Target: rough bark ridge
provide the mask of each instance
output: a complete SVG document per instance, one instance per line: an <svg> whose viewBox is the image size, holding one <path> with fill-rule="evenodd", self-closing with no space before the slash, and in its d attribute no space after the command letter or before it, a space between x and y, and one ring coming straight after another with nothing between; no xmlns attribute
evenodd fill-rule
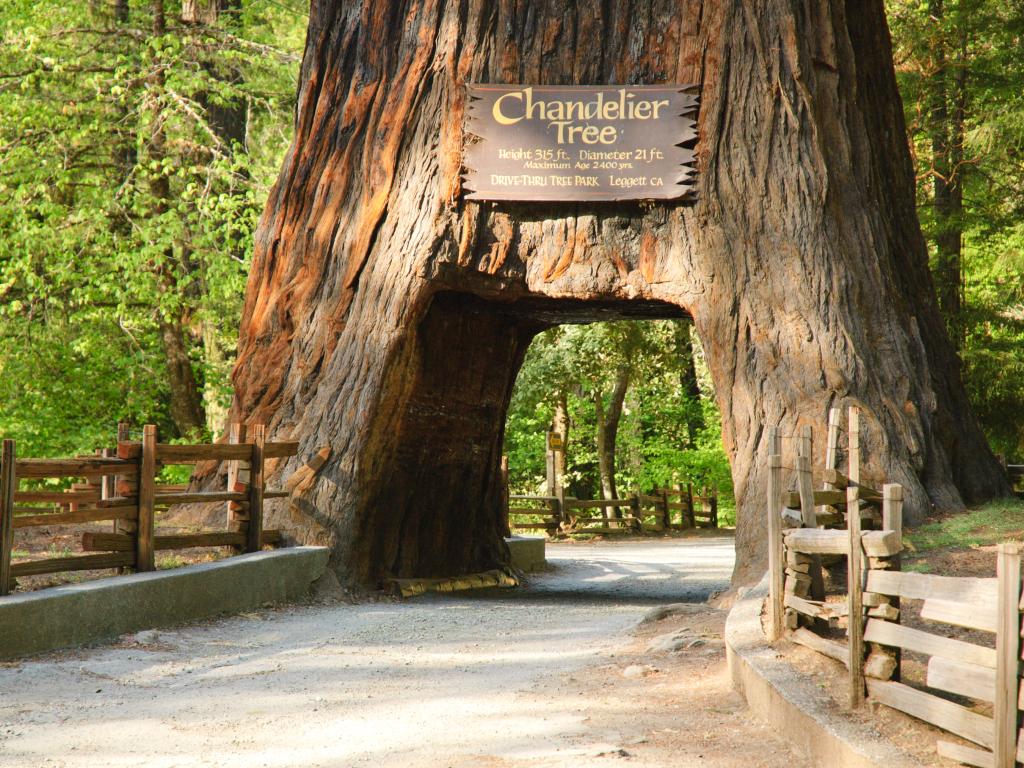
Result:
<svg viewBox="0 0 1024 768"><path fill-rule="evenodd" d="M354 0L342 3L314 2L301 76L296 137L262 220L247 294L235 380L237 416L271 424L271 434L301 436L305 454L330 443L332 459L290 513L301 539L332 544L336 569L350 582L372 585L385 576L454 574L492 567L505 557L499 521L498 461L508 394L529 339L549 324L629 316L692 316L711 362L739 504L737 580L754 577L763 562L764 425L777 424L790 436L804 423L823 424L830 404L862 406L868 476L905 484L909 518L1001 492L1006 486L967 405L956 361L938 313L914 210L913 183L882 3L662 0L542 2L538 0ZM468 204L459 199L461 127L465 83L701 83L699 199L694 205Z"/></svg>

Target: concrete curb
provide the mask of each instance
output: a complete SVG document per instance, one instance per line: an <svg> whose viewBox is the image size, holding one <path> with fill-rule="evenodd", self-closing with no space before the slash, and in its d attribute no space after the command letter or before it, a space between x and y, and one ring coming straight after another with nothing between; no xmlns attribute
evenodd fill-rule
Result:
<svg viewBox="0 0 1024 768"><path fill-rule="evenodd" d="M542 537L513 535L504 539L509 548L511 556L511 567L527 573L546 569L547 564L545 554L546 539Z"/></svg>
<svg viewBox="0 0 1024 768"><path fill-rule="evenodd" d="M108 640L138 630L181 623L252 609L270 603L293 601L308 596L311 584L324 574L329 556L327 547L296 547L241 555L214 562L168 570L113 577L0 598L0 657L5 659Z"/></svg>
<svg viewBox="0 0 1024 768"><path fill-rule="evenodd" d="M813 765L827 765L831 768L920 768L921 763L907 755L866 727L847 718L810 678L793 669L765 640L760 619L763 602L768 593L767 574L761 583L738 598L726 620L725 639L729 670L735 688L742 693L755 716L766 722L809 757Z"/></svg>

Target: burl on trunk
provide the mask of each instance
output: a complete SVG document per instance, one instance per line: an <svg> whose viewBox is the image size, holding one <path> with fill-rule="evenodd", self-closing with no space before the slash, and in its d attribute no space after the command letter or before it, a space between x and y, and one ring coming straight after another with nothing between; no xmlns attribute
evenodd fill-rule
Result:
<svg viewBox="0 0 1024 768"><path fill-rule="evenodd" d="M514 378L532 336L552 324L613 318L693 316L712 368L738 500L737 581L755 577L764 563L765 424L794 435L803 424L822 425L830 405L859 405L865 437L865 474L905 485L908 519L1002 492L1007 487L967 404L957 362L939 316L914 207L914 188L882 1L816 3L665 0L545 3L539 0L314 2L301 76L295 140L262 219L246 298L235 384L234 416L270 424L270 435L297 435L306 454L330 444L332 458L303 493L276 512L301 540L331 544L338 573L351 584L373 586L384 577L453 575L491 568L505 561L498 481L504 417ZM671 203L468 203L459 194L466 83L699 83L700 87L697 199Z"/></svg>

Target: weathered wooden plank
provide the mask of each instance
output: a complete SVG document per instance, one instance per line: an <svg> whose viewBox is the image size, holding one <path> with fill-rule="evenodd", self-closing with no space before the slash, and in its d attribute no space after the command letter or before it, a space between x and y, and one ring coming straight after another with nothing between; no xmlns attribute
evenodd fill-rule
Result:
<svg viewBox="0 0 1024 768"><path fill-rule="evenodd" d="M111 568L134 565L135 561L135 554L131 552L113 552L99 554L52 558L15 563L11 567L11 576L15 578L27 576L73 571Z"/></svg>
<svg viewBox="0 0 1024 768"><path fill-rule="evenodd" d="M633 502L631 499L594 499L590 500L566 499L565 504L566 508L571 509L597 508L630 506Z"/></svg>
<svg viewBox="0 0 1024 768"><path fill-rule="evenodd" d="M977 768L995 768L994 756L992 752L938 739L936 743L937 752L941 756Z"/></svg>
<svg viewBox="0 0 1024 768"><path fill-rule="evenodd" d="M120 506L112 508L88 509L71 512L49 513L30 515L19 515L14 518L14 529L45 526L70 525L101 521L125 519L136 519L138 514L138 508L134 506Z"/></svg>
<svg viewBox="0 0 1024 768"><path fill-rule="evenodd" d="M790 634L789 638L793 641L831 658L847 666L849 665L849 658L848 649L846 645L837 641L823 638L806 628L799 628Z"/></svg>
<svg viewBox="0 0 1024 768"><path fill-rule="evenodd" d="M844 603L825 603L818 601L805 599L791 594L787 594L784 601L785 607L793 609L807 616L825 620L843 617L847 615L848 606Z"/></svg>
<svg viewBox="0 0 1024 768"><path fill-rule="evenodd" d="M35 479L55 477L93 477L116 474L123 475L134 475L137 471L137 465L120 459L101 457L70 459L18 459L16 465L16 472L19 479Z"/></svg>
<svg viewBox="0 0 1024 768"><path fill-rule="evenodd" d="M252 445L250 464L250 476L248 493L249 517L247 529L246 551L251 552L260 551L262 544L262 539L264 490L265 426L258 424L253 426L251 431Z"/></svg>
<svg viewBox="0 0 1024 768"><path fill-rule="evenodd" d="M557 500L557 496L528 495L510 494L509 497L510 501L534 501L548 503L553 502Z"/></svg>
<svg viewBox="0 0 1024 768"><path fill-rule="evenodd" d="M299 441L277 441L266 443L264 449L264 459L273 459L289 457L297 455L299 448Z"/></svg>
<svg viewBox="0 0 1024 768"><path fill-rule="evenodd" d="M869 557L891 557L900 553L903 548L901 531L887 530L883 531L868 531L863 533L861 538L864 551Z"/></svg>
<svg viewBox="0 0 1024 768"><path fill-rule="evenodd" d="M839 433L839 422L841 415L841 411L838 407L832 406L829 411L827 427L826 446L824 465L825 472L836 467ZM834 486L829 484L826 477L825 490L831 490Z"/></svg>
<svg viewBox="0 0 1024 768"><path fill-rule="evenodd" d="M991 669L996 669L996 650L987 648L963 641L930 634L923 631L876 619L869 619L865 633L865 640L934 656L940 656L950 659L964 661Z"/></svg>
<svg viewBox="0 0 1024 768"><path fill-rule="evenodd" d="M97 491L17 491L14 498L15 502L28 503L51 503L64 504L77 503L84 504L98 502L101 498L101 494Z"/></svg>
<svg viewBox="0 0 1024 768"><path fill-rule="evenodd" d="M867 683L869 697L874 700L941 728L987 748L992 749L994 741L993 719L978 714L962 706L910 687L902 683L869 679Z"/></svg>
<svg viewBox="0 0 1024 768"><path fill-rule="evenodd" d="M951 659L940 656L933 656L928 661L926 683L930 687L992 703L995 696L995 680L996 674L993 669L956 659Z"/></svg>
<svg viewBox="0 0 1024 768"><path fill-rule="evenodd" d="M249 497L247 493L241 492L213 491L204 491L202 492L180 493L155 493L154 498L154 504L166 504L170 505L177 504L208 503L230 501L246 501Z"/></svg>
<svg viewBox="0 0 1024 768"><path fill-rule="evenodd" d="M193 548L227 546L244 546L246 539L245 533L238 531L215 531L190 534L159 535L154 537L154 549L158 551ZM88 551L108 551L129 552L135 550L135 539L132 535L102 532L84 532L81 539L82 549ZM264 530L262 538L263 544L276 544L283 538L280 530Z"/></svg>
<svg viewBox="0 0 1024 768"><path fill-rule="evenodd" d="M784 558L784 547L781 524L781 455L774 454L769 457L769 470L767 488L768 546L769 576L769 641L776 641L782 636L784 629L784 582L783 578Z"/></svg>
<svg viewBox="0 0 1024 768"><path fill-rule="evenodd" d="M811 466L811 460L809 456L798 456L797 461L799 492L799 507L801 511L801 520L804 527L812 529L816 527L815 499L812 485Z"/></svg>
<svg viewBox="0 0 1024 768"><path fill-rule="evenodd" d="M993 714L995 726L995 741L993 749L996 768L1015 768L1016 739L1018 728L1018 693L1020 670L1020 641L1021 619L1019 607L1021 599L1021 553L1018 544L1004 543L999 546L997 556L998 607L997 613L995 695Z"/></svg>
<svg viewBox="0 0 1024 768"><path fill-rule="evenodd" d="M911 572L881 571L868 571L867 590L912 599L928 600L933 599L956 602L995 604L997 599L997 582L995 578L957 577L949 577Z"/></svg>
<svg viewBox="0 0 1024 768"><path fill-rule="evenodd" d="M971 604L958 602L931 599L923 601L920 615L922 619L991 632L996 632L997 624L997 611L996 604L987 602Z"/></svg>
<svg viewBox="0 0 1024 768"><path fill-rule="evenodd" d="M514 529L533 530L541 530L539 529L549 530L558 529L558 521L553 521L546 523L516 523L514 522L509 525Z"/></svg>
<svg viewBox="0 0 1024 768"><path fill-rule="evenodd" d="M850 514L847 515L848 533L848 567L847 582L848 604L848 634L850 704L853 709L862 704L865 696L865 684L864 663L865 655L863 594L863 559L861 543L861 522L859 512L859 504L855 489L847 488L847 503ZM857 410L851 407L850 420L850 436L851 446L859 439L858 432Z"/></svg>
<svg viewBox="0 0 1024 768"><path fill-rule="evenodd" d="M141 572L155 570L155 563L153 541L155 518L155 487L157 434L155 425L144 425L142 451L139 463L138 482L138 507L139 511L136 530L136 569Z"/></svg>
<svg viewBox="0 0 1024 768"><path fill-rule="evenodd" d="M284 490L269 490L264 492L264 500L270 499L287 498L291 496L291 492Z"/></svg>
<svg viewBox="0 0 1024 768"><path fill-rule="evenodd" d="M788 548L808 554L825 554L846 555L849 545L849 535L847 531L826 529L795 528L785 532L785 541ZM869 557L888 557L899 553L902 549L901 533L891 531L868 531L861 534L862 548Z"/></svg>
<svg viewBox="0 0 1024 768"><path fill-rule="evenodd" d="M818 506L842 506L848 503L848 490L818 490L813 492L813 503ZM854 489L857 500L873 502L881 500L881 495L876 491L859 486ZM798 491L784 493L784 503L788 508L799 509L801 504L801 499Z"/></svg>

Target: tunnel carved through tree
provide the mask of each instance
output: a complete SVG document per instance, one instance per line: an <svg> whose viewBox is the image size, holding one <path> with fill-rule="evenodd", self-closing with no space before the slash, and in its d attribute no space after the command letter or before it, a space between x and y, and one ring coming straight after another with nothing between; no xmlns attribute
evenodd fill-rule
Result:
<svg viewBox="0 0 1024 768"><path fill-rule="evenodd" d="M738 501L737 580L749 580L763 569L764 423L780 424L785 435L823 420L831 405L858 405L863 415L865 478L876 474L905 486L908 522L930 508L952 509L1006 490L1006 481L973 417L936 304L914 205L914 182L881 0L800 7L778 0L760 4L672 1L540 3L368 0L313 5L300 82L295 139L260 224L241 328L233 417L268 423L271 435L301 435L308 447L332 445L331 459L273 523L289 526L303 541L331 544L335 569L349 583L373 586L387 576L459 575L505 563L498 472L504 415L515 375L532 336L555 323L690 314L706 346ZM465 200L460 187L466 83L699 83L696 201L660 203L477 203Z"/></svg>

